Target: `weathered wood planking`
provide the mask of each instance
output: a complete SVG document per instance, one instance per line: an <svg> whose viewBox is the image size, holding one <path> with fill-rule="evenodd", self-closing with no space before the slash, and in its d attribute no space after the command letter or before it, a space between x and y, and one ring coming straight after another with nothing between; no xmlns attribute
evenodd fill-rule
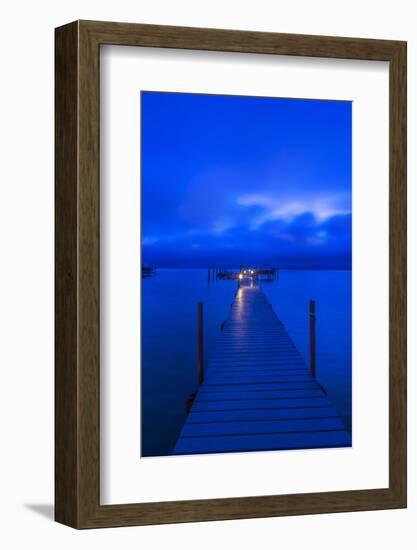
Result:
<svg viewBox="0 0 417 550"><path fill-rule="evenodd" d="M351 446L351 438L337 413L328 400L324 390L310 373L303 358L258 286L241 286L235 296L230 315L218 340L217 345L174 450L174 454L210 453L336 447Z"/></svg>

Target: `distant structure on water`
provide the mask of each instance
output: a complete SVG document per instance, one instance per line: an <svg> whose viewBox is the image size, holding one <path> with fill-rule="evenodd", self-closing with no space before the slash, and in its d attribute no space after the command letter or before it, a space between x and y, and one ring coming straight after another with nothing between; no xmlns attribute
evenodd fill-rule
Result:
<svg viewBox="0 0 417 550"><path fill-rule="evenodd" d="M239 271L221 268L209 269L208 274L209 281L212 280L240 280L248 278L257 281L272 281L277 279L279 273L278 269L268 264L264 264L258 267L253 267L242 265L240 266Z"/></svg>
<svg viewBox="0 0 417 550"><path fill-rule="evenodd" d="M142 277L147 277L156 275L156 269L152 267L148 266L142 265L141 267Z"/></svg>

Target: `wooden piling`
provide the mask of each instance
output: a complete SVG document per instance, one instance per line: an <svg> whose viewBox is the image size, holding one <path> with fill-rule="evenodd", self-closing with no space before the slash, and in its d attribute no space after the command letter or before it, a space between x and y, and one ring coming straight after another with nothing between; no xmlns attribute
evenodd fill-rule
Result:
<svg viewBox="0 0 417 550"><path fill-rule="evenodd" d="M310 371L312 376L316 377L316 333L315 335L316 329L315 327L316 323L316 318L315 301L310 299L309 308L309 313L310 335Z"/></svg>
<svg viewBox="0 0 417 550"><path fill-rule="evenodd" d="M203 330L203 303L198 301L197 306L197 327L198 349L198 383L202 385L204 378L204 353Z"/></svg>

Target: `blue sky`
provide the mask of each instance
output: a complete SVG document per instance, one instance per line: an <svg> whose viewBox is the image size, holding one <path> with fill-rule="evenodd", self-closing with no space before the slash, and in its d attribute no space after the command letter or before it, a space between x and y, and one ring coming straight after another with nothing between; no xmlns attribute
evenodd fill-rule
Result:
<svg viewBox="0 0 417 550"><path fill-rule="evenodd" d="M233 267L243 264L271 263L279 267L315 267L342 268L351 266L351 103L347 102L148 92L141 92L142 123L142 250L144 263L161 267Z"/></svg>

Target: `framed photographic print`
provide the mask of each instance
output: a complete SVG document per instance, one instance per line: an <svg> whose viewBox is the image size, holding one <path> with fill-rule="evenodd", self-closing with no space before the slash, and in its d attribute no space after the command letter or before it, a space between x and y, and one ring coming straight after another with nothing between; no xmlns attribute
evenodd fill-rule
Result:
<svg viewBox="0 0 417 550"><path fill-rule="evenodd" d="M405 42L84 21L76 21L56 30L56 520L72 527L88 528L399 508L406 507L406 46Z"/></svg>

